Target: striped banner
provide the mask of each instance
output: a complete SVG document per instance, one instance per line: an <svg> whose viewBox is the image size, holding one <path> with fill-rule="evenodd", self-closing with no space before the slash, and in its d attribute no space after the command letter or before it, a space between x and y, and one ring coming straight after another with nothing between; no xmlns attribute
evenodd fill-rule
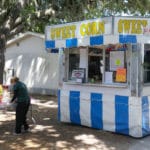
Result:
<svg viewBox="0 0 150 150"><path fill-rule="evenodd" d="M103 118L102 111L103 113L102 98L102 94L96 93L91 93L91 126L92 128L103 129L103 120L102 116Z"/></svg>
<svg viewBox="0 0 150 150"><path fill-rule="evenodd" d="M69 104L70 108L69 106L70 112L70 118L71 122L77 124L81 124L80 113L80 92L78 91L70 91L69 102L70 106Z"/></svg>
<svg viewBox="0 0 150 150"><path fill-rule="evenodd" d="M88 37L87 39L87 37L80 39L75 38L71 39L61 40L51 40L45 41L45 45L46 49L62 48L68 48L82 46L87 46L92 45L90 46L99 45L105 44L104 43L103 35L101 35L97 36Z"/></svg>
<svg viewBox="0 0 150 150"><path fill-rule="evenodd" d="M128 97L126 96L122 96L116 95L115 98L115 122L116 132L119 133L120 133L124 134L129 135L129 112L128 107L129 109L128 105L129 107L128 102Z"/></svg>
<svg viewBox="0 0 150 150"><path fill-rule="evenodd" d="M58 92L58 118L63 122L69 122L75 124L87 126L93 128L114 132L121 134L129 135L135 137L142 137L150 134L150 97L146 96L144 96L141 98L133 97L118 95L106 95L103 93L86 93L79 91L72 91L62 90Z"/></svg>
<svg viewBox="0 0 150 150"><path fill-rule="evenodd" d="M67 48L83 46L92 46L106 44L110 44L123 43L121 44L128 43L135 43L140 42L141 39L137 38L137 36L135 35L116 35L118 36L112 35L98 35L100 36L95 36L82 38L77 39L77 38L62 40L51 40L45 41L45 45L46 49L63 48Z"/></svg>
<svg viewBox="0 0 150 150"><path fill-rule="evenodd" d="M149 108L150 104L149 106L149 98L147 96L143 96L145 97L142 97L142 132L143 136L147 135L147 133L150 133L150 121Z"/></svg>

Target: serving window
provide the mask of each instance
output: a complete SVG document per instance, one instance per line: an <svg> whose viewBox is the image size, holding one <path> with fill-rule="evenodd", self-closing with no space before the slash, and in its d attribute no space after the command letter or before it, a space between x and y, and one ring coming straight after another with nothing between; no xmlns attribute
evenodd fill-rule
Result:
<svg viewBox="0 0 150 150"><path fill-rule="evenodd" d="M80 48L76 48L68 49L68 81L80 82L82 83L87 82L85 83L102 84L115 84L126 83L127 81L127 65L126 56L127 46L125 45L109 45L107 46L87 47L85 52Z"/></svg>
<svg viewBox="0 0 150 150"><path fill-rule="evenodd" d="M68 80L73 80L72 77L72 75L73 71L78 69L79 68L80 56L80 52L78 48L70 48L72 49L68 49L68 57L69 61L68 64L69 68L68 73Z"/></svg>
<svg viewBox="0 0 150 150"><path fill-rule="evenodd" d="M103 50L101 49L96 48L92 47L90 49L89 47L88 54L88 82L97 83L102 83L102 78L101 65L101 61L103 61Z"/></svg>
<svg viewBox="0 0 150 150"><path fill-rule="evenodd" d="M144 47L144 83L150 83L150 44L145 44Z"/></svg>

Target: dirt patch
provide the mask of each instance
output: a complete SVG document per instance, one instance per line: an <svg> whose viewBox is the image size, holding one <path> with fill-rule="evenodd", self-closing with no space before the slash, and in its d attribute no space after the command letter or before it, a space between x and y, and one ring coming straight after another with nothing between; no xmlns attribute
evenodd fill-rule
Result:
<svg viewBox="0 0 150 150"><path fill-rule="evenodd" d="M85 127L69 124L64 123L60 123L57 119L57 98L50 96L32 96L34 101L33 110L33 116L36 122L36 124L33 123L31 119L31 113L29 110L29 121L31 129L31 133L23 134L19 136L15 136L11 133L13 133L15 117L15 113L12 111L8 111L6 112L0 111L0 150L85 150L127 150L137 141L129 137L124 136L102 131L97 130Z"/></svg>

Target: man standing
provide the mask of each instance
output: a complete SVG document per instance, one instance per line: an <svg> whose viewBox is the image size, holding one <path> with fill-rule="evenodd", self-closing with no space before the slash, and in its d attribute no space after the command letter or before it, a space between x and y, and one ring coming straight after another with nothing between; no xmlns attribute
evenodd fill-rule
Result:
<svg viewBox="0 0 150 150"><path fill-rule="evenodd" d="M21 129L22 125L24 126L24 130L27 131L28 131L29 127L28 123L27 125L26 116L29 109L30 103L30 99L27 88L25 84L19 81L19 78L15 77L11 79L11 83L13 84L13 97L11 101L12 102L16 101L17 104L16 109L16 121L15 134L21 134Z"/></svg>

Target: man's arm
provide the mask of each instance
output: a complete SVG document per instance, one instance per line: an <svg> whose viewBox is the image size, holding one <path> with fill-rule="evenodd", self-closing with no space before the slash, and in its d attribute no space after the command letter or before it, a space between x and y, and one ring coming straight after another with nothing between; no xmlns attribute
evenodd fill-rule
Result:
<svg viewBox="0 0 150 150"><path fill-rule="evenodd" d="M14 90L14 94L12 99L11 102L11 103L14 102L14 101L17 97L17 90Z"/></svg>

